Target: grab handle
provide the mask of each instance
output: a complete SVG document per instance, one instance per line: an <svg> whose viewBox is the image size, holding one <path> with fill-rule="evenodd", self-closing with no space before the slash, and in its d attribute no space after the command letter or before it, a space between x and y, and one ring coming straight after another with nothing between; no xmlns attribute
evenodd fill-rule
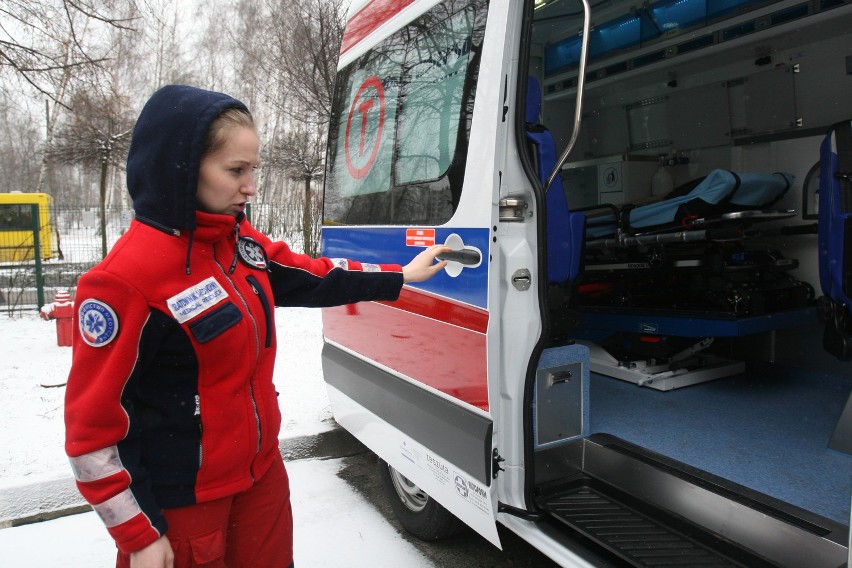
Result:
<svg viewBox="0 0 852 568"><path fill-rule="evenodd" d="M584 18L580 57L577 80L577 91L574 121L572 135L566 147L546 181L544 185L544 191L547 192L557 176L562 166L566 161L576 142L579 134L581 122L583 96L585 85L586 67L591 23L591 8L588 0L581 0L584 11Z"/></svg>

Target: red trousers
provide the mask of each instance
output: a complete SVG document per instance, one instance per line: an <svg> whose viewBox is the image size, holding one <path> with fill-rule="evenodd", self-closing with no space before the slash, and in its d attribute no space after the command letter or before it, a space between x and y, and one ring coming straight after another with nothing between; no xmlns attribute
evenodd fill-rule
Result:
<svg viewBox="0 0 852 568"><path fill-rule="evenodd" d="M292 513L289 498L289 483L283 462L279 457L268 470L249 490L230 497L180 508L163 510L168 524L167 535L175 555L174 568L202 567L207 568L287 568L293 561L293 530ZM129 555L118 552L116 568L130 568Z"/></svg>

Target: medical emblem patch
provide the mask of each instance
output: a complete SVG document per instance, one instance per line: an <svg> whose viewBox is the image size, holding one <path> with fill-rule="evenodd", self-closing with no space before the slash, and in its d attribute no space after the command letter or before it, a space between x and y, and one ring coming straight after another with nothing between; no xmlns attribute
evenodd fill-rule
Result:
<svg viewBox="0 0 852 568"><path fill-rule="evenodd" d="M237 249L239 258L243 263L252 268L263 270L267 268L267 259L265 251L262 246L252 239L245 237L240 237L238 243Z"/></svg>
<svg viewBox="0 0 852 568"><path fill-rule="evenodd" d="M79 305L78 316L78 322L82 338L89 345L95 347L101 347L111 342L117 336L119 325L118 319L113 309L105 303L98 300L88 300Z"/></svg>

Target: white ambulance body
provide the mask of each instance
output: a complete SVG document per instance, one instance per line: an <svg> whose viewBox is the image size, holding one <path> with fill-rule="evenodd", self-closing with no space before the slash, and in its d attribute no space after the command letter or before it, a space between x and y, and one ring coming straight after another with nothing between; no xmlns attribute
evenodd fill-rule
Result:
<svg viewBox="0 0 852 568"><path fill-rule="evenodd" d="M364 0L351 7L338 66L324 199L323 255L404 264L426 245L447 243L455 252L444 271L428 282L405 286L399 300L324 309L323 371L336 420L377 454L396 511L406 528L425 539L447 536L464 522L499 547L499 522L563 565L839 567L849 562L850 488L852 484L852 380L846 360L852 355L847 297L852 287L852 260L846 250L852 230L827 213L829 206L849 211L852 198L829 200L829 185L846 188L847 134L839 126L852 120L852 4L847 0L659 0L655 2L554 0Z"/></svg>

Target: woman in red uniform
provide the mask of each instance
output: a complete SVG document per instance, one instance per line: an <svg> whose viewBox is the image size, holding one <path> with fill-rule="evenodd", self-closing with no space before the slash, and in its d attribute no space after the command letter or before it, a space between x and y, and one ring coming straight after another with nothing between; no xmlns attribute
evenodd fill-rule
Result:
<svg viewBox="0 0 852 568"><path fill-rule="evenodd" d="M148 100L135 126L127 166L127 182L137 217L102 262L81 277L76 294L77 317L72 364L65 396L66 447L81 493L99 514L119 548L117 565L136 568L181 566L284 567L292 565L292 524L287 477L278 448L280 413L272 379L276 348L274 306L331 306L370 300L396 300L404 282L426 280L446 264L434 260L446 247L427 248L405 266L362 264L346 259L313 258L292 252L285 243L271 241L245 221L245 206L256 191L252 173L258 164L259 140L250 114L242 102L220 93L174 85L162 88Z"/></svg>

